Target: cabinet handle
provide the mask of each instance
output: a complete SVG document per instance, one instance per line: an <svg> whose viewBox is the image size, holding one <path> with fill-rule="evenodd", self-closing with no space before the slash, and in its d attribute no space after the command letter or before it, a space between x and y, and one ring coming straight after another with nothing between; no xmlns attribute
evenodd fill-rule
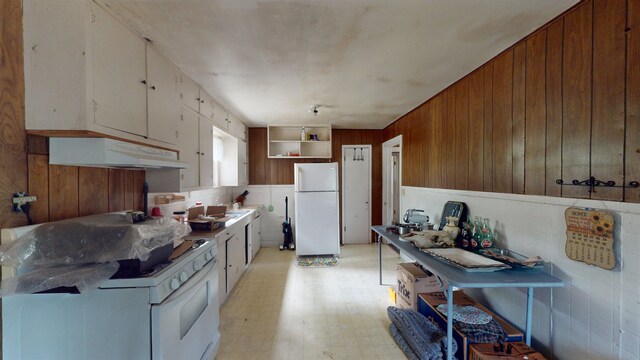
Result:
<svg viewBox="0 0 640 360"><path fill-rule="evenodd" d="M179 136L179 132L177 130L175 133L176 138L180 137Z"/></svg>
<svg viewBox="0 0 640 360"><path fill-rule="evenodd" d="M142 85L143 84L147 84L147 82L144 78L143 80L141 80Z"/></svg>
<svg viewBox="0 0 640 360"><path fill-rule="evenodd" d="M200 152L196 152L196 154L200 154Z"/></svg>
<svg viewBox="0 0 640 360"><path fill-rule="evenodd" d="M153 90L156 90L156 86L151 86L152 91Z"/></svg>
<svg viewBox="0 0 640 360"><path fill-rule="evenodd" d="M203 152L199 153L203 156L205 156L205 153Z"/></svg>

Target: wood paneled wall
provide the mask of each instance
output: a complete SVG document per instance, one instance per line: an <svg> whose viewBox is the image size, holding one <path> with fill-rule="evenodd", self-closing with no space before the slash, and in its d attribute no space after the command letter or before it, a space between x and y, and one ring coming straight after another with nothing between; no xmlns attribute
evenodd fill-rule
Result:
<svg viewBox="0 0 640 360"><path fill-rule="evenodd" d="M372 145L372 224L378 224L382 223L382 140L383 134L382 130L366 130L332 129L332 159L268 159L267 154L267 128L249 128L248 138L249 185L285 185L294 183L293 163L322 162L338 162L340 180L342 175L342 145Z"/></svg>
<svg viewBox="0 0 640 360"><path fill-rule="evenodd" d="M423 187L458 189L507 193L588 198L621 201L640 202L640 188L598 187L591 194L588 187L559 186L556 179L584 181L591 176L603 181L614 181L618 185L640 180L640 126L637 121L640 107L640 0L616 1L593 0L582 2L542 28L525 38L384 129L384 141L403 134L403 185Z"/></svg>
<svg viewBox="0 0 640 360"><path fill-rule="evenodd" d="M60 220L70 218L123 210L143 210L143 187L145 179L145 171L52 165L48 165L48 140L44 137L29 135L28 140L28 190L30 195L38 196L38 201L32 204L32 218L35 223Z"/></svg>

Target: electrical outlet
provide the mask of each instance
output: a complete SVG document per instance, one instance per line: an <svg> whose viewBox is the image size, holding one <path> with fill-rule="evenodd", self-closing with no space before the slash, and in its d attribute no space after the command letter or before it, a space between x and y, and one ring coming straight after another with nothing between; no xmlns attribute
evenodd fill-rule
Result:
<svg viewBox="0 0 640 360"><path fill-rule="evenodd" d="M28 203L37 201L37 197L35 196L30 196L27 194L23 192L18 192L13 195L13 211L15 212L19 212L23 209L20 207Z"/></svg>

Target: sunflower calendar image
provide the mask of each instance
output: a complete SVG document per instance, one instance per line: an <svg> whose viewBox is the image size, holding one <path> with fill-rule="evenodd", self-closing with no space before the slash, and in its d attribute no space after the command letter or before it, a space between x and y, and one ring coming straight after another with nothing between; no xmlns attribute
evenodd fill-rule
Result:
<svg viewBox="0 0 640 360"><path fill-rule="evenodd" d="M579 261L598 266L604 269L611 270L615 268L616 264L616 259L613 234L614 222L613 214L605 210L569 207L565 212L565 217L567 229L566 233L567 237L565 248L566 255L572 260Z"/></svg>

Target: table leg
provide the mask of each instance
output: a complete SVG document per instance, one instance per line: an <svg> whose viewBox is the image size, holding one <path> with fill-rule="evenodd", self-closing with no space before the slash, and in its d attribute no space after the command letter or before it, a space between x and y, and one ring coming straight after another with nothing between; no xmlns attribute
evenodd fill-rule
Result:
<svg viewBox="0 0 640 360"><path fill-rule="evenodd" d="M453 286L448 285L447 288L447 360L452 360L454 355L452 349L453 336L452 332L453 326ZM457 346L461 346L460 344Z"/></svg>
<svg viewBox="0 0 640 360"><path fill-rule="evenodd" d="M525 338L526 344L530 346L531 344L531 340L532 318L532 311L534 295L534 289L531 287L529 287L527 293L527 300L526 327Z"/></svg>
<svg viewBox="0 0 640 360"><path fill-rule="evenodd" d="M378 262L379 272L379 284L382 285L382 249L381 251L382 245L382 236L380 235L378 235L378 256L379 264Z"/></svg>

